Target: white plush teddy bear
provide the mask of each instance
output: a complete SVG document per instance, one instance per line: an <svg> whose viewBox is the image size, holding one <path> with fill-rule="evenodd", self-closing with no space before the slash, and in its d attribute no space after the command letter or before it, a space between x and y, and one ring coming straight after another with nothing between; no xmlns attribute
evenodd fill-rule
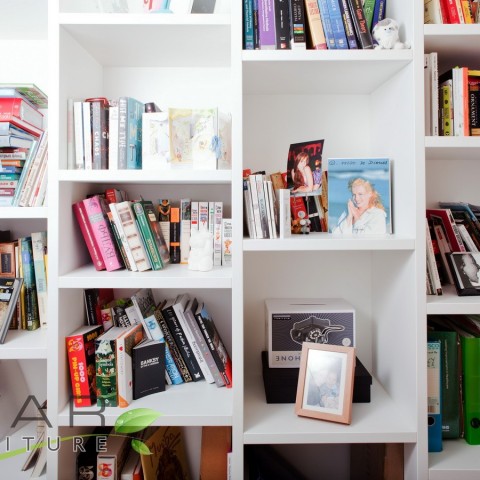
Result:
<svg viewBox="0 0 480 480"><path fill-rule="evenodd" d="M191 229L190 244L191 248L188 259L188 268L191 270L204 272L213 269L213 235L205 228Z"/></svg>
<svg viewBox="0 0 480 480"><path fill-rule="evenodd" d="M373 47L376 49L406 49L410 48L410 45L399 41L399 28L398 23L394 20L389 18L385 18L377 23L374 27L372 31L373 38L375 39L378 44Z"/></svg>

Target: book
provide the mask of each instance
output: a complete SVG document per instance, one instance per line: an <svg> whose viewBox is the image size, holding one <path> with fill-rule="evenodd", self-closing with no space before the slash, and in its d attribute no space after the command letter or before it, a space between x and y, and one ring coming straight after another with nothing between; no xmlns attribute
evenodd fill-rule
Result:
<svg viewBox="0 0 480 480"><path fill-rule="evenodd" d="M23 282L23 278L0 278L0 344L4 343L10 324L11 323L17 307L17 302L19 298L20 292Z"/></svg>
<svg viewBox="0 0 480 480"><path fill-rule="evenodd" d="M118 170L118 152L119 138L118 134L119 124L119 110L118 99L113 100L109 100L109 114L108 123L109 127L108 136L108 166L109 170Z"/></svg>
<svg viewBox="0 0 480 480"><path fill-rule="evenodd" d="M232 219L226 218L222 218L222 253L221 251L222 258L222 266L232 266L232 254L233 234L233 230Z"/></svg>
<svg viewBox="0 0 480 480"><path fill-rule="evenodd" d="M427 219L425 219L426 231L427 255L426 254L427 262L427 271L431 277L432 283L432 294L441 295L443 293L437 264L431 235L430 232L430 227Z"/></svg>
<svg viewBox="0 0 480 480"><path fill-rule="evenodd" d="M215 325L215 323L206 306L203 302L198 305L195 315L197 322L215 360L220 373L222 375L225 385L231 389L233 380L232 375L232 365L230 357L226 348Z"/></svg>
<svg viewBox="0 0 480 480"><path fill-rule="evenodd" d="M143 474L140 455L139 453L132 449L129 453L122 470L120 480L143 480Z"/></svg>
<svg viewBox="0 0 480 480"><path fill-rule="evenodd" d="M307 45L306 30L306 16L304 0L289 0L290 28L290 41L291 49L296 49L305 50Z"/></svg>
<svg viewBox="0 0 480 480"><path fill-rule="evenodd" d="M82 443L76 456L75 478L80 479L95 479L97 475L97 455L101 445L105 445L107 438L113 427L95 427L92 433L92 436L87 437Z"/></svg>
<svg viewBox="0 0 480 480"><path fill-rule="evenodd" d="M102 325L101 312L102 307L114 300L114 290L111 288L90 288L84 290L84 299L86 314L86 320L88 325Z"/></svg>
<svg viewBox="0 0 480 480"><path fill-rule="evenodd" d="M10 278L15 277L16 273L15 247L17 244L17 242L2 242L0 245L0 278Z"/></svg>
<svg viewBox="0 0 480 480"><path fill-rule="evenodd" d="M138 229L140 233L152 270L161 270L163 267L163 263L160 251L154 235L151 229L151 224L144 209L142 202L132 202L132 209L134 213Z"/></svg>
<svg viewBox="0 0 480 480"><path fill-rule="evenodd" d="M180 200L180 264L188 264L188 260L190 249L190 241L191 219L191 198L184 198Z"/></svg>
<svg viewBox="0 0 480 480"><path fill-rule="evenodd" d="M133 399L137 399L160 392L165 391L165 352L166 344L157 340L145 339L133 348Z"/></svg>
<svg viewBox="0 0 480 480"><path fill-rule="evenodd" d="M367 21L365 17L361 0L347 0L358 42L358 46L363 49L373 49L373 40L370 31L368 30ZM378 21L378 16L377 18L377 22L375 22L375 14L372 23L372 29Z"/></svg>
<svg viewBox="0 0 480 480"><path fill-rule="evenodd" d="M358 234L363 235L392 233L391 186L391 160L386 158L374 158L352 159L328 159L328 204L329 228L332 233L341 234ZM352 208L356 213L355 220L352 213Z"/></svg>
<svg viewBox="0 0 480 480"><path fill-rule="evenodd" d="M97 170L100 169L108 169L108 154L109 110L109 101L105 98L100 98L90 99L90 98L85 101L90 104L91 131L92 153L92 168Z"/></svg>
<svg viewBox="0 0 480 480"><path fill-rule="evenodd" d="M32 104L37 108L48 108L48 97L37 85L30 83L2 83L0 86L0 97L7 97L22 98Z"/></svg>
<svg viewBox="0 0 480 480"><path fill-rule="evenodd" d="M131 97L121 97L118 99L119 111L118 134L118 169L142 169L142 118L144 110L144 104L136 99Z"/></svg>
<svg viewBox="0 0 480 480"><path fill-rule="evenodd" d="M428 429L428 452L439 452L443 450L442 439L442 425L441 402L441 345L439 341L427 341L427 373Z"/></svg>
<svg viewBox="0 0 480 480"><path fill-rule="evenodd" d="M343 19L338 0L326 0L332 31L335 42L336 49L349 49L346 36L345 31Z"/></svg>
<svg viewBox="0 0 480 480"><path fill-rule="evenodd" d="M463 415L461 388L460 378L462 373L461 368L461 358L460 341L457 332L444 330L442 327L436 328L433 330L428 330L427 334L429 341L438 341L441 345L441 394L442 436L443 439L452 439L459 438L461 434L461 419Z"/></svg>
<svg viewBox="0 0 480 480"><path fill-rule="evenodd" d="M371 31L373 31L373 29L378 22L384 19L385 19L386 13L386 6L387 0L376 0L372 22Z"/></svg>
<svg viewBox="0 0 480 480"><path fill-rule="evenodd" d="M100 325L90 325L81 327L71 334L66 337L66 346L73 400L75 407L87 407L95 404L97 396L96 378L95 357L95 341L103 332L103 327Z"/></svg>
<svg viewBox="0 0 480 480"><path fill-rule="evenodd" d="M198 302L196 298L189 298L184 310L183 315L186 324L190 330L206 365L207 366L211 376L212 383L214 382L219 387L223 387L225 384L222 376L221 376L215 361L206 341L195 318L195 314L198 307Z"/></svg>
<svg viewBox="0 0 480 480"><path fill-rule="evenodd" d="M46 230L41 232L34 232L31 234L33 259L35 275L40 323L42 328L46 328L48 320L48 301L46 269L44 258L47 248L47 234Z"/></svg>
<svg viewBox="0 0 480 480"><path fill-rule="evenodd" d="M98 195L84 199L83 203L87 217L91 227L93 236L96 241L98 246L107 271L112 271L120 269L124 267L121 257L108 221L104 199Z"/></svg>
<svg viewBox="0 0 480 480"><path fill-rule="evenodd" d="M446 282L450 284L454 284L454 276L449 261L451 250L447 240L444 228L441 224L437 224L433 221L432 223L434 235L436 236L437 244L440 252L440 256L444 271L445 272Z"/></svg>
<svg viewBox="0 0 480 480"><path fill-rule="evenodd" d="M43 129L43 114L26 100L22 98L8 97L0 97L0 121L10 121L14 124L15 119L20 119L38 129Z"/></svg>
<svg viewBox="0 0 480 480"><path fill-rule="evenodd" d="M222 234L223 218L223 202L219 201L214 202L214 206L213 231L213 266L222 266L222 252L223 238Z"/></svg>
<svg viewBox="0 0 480 480"><path fill-rule="evenodd" d="M290 190L285 188L280 189L276 190L276 198L278 205L277 210L278 208L279 228L278 226L279 234L279 238L287 238L291 236L291 220L290 197Z"/></svg>
<svg viewBox="0 0 480 480"><path fill-rule="evenodd" d="M274 0L275 25L276 39L276 49L278 50L291 49L290 40L290 15L289 0ZM252 31L251 40L251 44L253 47L253 33ZM252 18L252 29L253 27L253 16Z"/></svg>
<svg viewBox="0 0 480 480"><path fill-rule="evenodd" d="M170 220L169 224L170 228L169 241L170 259L170 263L175 264L180 263L181 259L180 246L180 234L181 230L180 217L180 208L176 207L172 207L170 211Z"/></svg>
<svg viewBox="0 0 480 480"><path fill-rule="evenodd" d="M162 475L166 474L184 480L190 480L191 478L185 450L185 445L182 427L176 426L162 426L158 427L150 427L146 432L144 439L145 444L153 454L141 456L144 480L156 480Z"/></svg>
<svg viewBox="0 0 480 480"><path fill-rule="evenodd" d="M310 38L313 49L324 50L322 49L327 49L327 44L325 36L324 29L320 15L318 0L305 0L305 13L309 28Z"/></svg>
<svg viewBox="0 0 480 480"><path fill-rule="evenodd" d="M460 252L465 252L466 250L464 243L454 219L452 213L450 209L427 209L426 211L427 217L436 223L440 223L442 226L446 234L451 251Z"/></svg>
<svg viewBox="0 0 480 480"><path fill-rule="evenodd" d="M216 480L222 478L226 478L228 463L227 457L232 448L232 426L203 426L202 429L200 458L200 478L203 480Z"/></svg>
<svg viewBox="0 0 480 480"><path fill-rule="evenodd" d="M274 0L258 0L258 17L259 21L258 25L259 37L259 49L276 49L276 38L275 23L274 4Z"/></svg>
<svg viewBox="0 0 480 480"><path fill-rule="evenodd" d="M31 235L27 237L22 237L18 239L19 247L19 254L21 254L23 286L25 291L25 296L24 301L21 302L22 306L22 314L25 320L27 330L35 330L40 328L40 319L38 305L38 297L35 276L35 272L33 254L32 240Z"/></svg>
<svg viewBox="0 0 480 480"><path fill-rule="evenodd" d="M154 204L149 200L141 200L140 202L142 205L145 213L149 222L150 228L151 231L162 261L163 265L169 263L170 259L169 247L168 247L161 228L156 216Z"/></svg>
<svg viewBox="0 0 480 480"><path fill-rule="evenodd" d="M124 408L131 404L134 398L133 371L134 365L133 358L133 353L135 348L143 339L143 326L140 324L129 327L123 327L123 332L117 338L115 345L116 350L115 352L117 372L118 406ZM163 368L160 376L164 382Z"/></svg>
<svg viewBox="0 0 480 480"><path fill-rule="evenodd" d="M365 18L367 22L367 27L370 32L372 30L372 26L374 10L376 1L374 0L364 0L363 3L363 7Z"/></svg>
<svg viewBox="0 0 480 480"><path fill-rule="evenodd" d="M345 34L347 39L348 49L358 49L358 46L354 28L351 13L348 6L347 0L339 0L339 5L342 18L345 30Z"/></svg>
<svg viewBox="0 0 480 480"><path fill-rule="evenodd" d="M253 13L253 0L243 0L243 48L246 50L254 50L254 36Z"/></svg>
<svg viewBox="0 0 480 480"><path fill-rule="evenodd" d="M73 101L73 119L74 141L75 159L74 168L79 170L81 169L85 169L85 160L84 143L83 139L84 135L83 128L83 101Z"/></svg>
<svg viewBox="0 0 480 480"><path fill-rule="evenodd" d="M318 0L319 11L320 15L327 46L328 49L334 49L338 48L336 43L329 11L327 3L328 0Z"/></svg>
<svg viewBox="0 0 480 480"><path fill-rule="evenodd" d="M180 321L173 307L176 302L176 299L169 299L164 305L161 310L161 312L176 343L179 351L189 371L193 381L198 381L203 379L204 377L186 334Z"/></svg>
<svg viewBox="0 0 480 480"><path fill-rule="evenodd" d="M92 138L91 111L91 106L89 102L82 101L82 105L83 138L84 170L92 170L93 168Z"/></svg>
<svg viewBox="0 0 480 480"><path fill-rule="evenodd" d="M428 119L428 130L426 127L426 135L438 136L440 132L439 127L439 91L438 68L438 56L437 52L431 52L424 55L425 81L425 99L426 103L425 118Z"/></svg>
<svg viewBox="0 0 480 480"><path fill-rule="evenodd" d="M141 321L151 314L150 313L155 306L155 300L153 294L152 288L142 288L135 293L131 296L132 304L132 308L127 309L127 314L132 324L144 323ZM145 329L146 336L149 336L149 329Z"/></svg>
<svg viewBox="0 0 480 480"><path fill-rule="evenodd" d="M162 170L171 168L170 159L170 148L169 125L168 112L144 112L142 119L142 170Z"/></svg>
<svg viewBox="0 0 480 480"><path fill-rule="evenodd" d="M128 446L131 440L128 435L109 435L106 440L106 442L97 454L97 480L106 479L118 479L128 454L129 450Z"/></svg>
<svg viewBox="0 0 480 480"><path fill-rule="evenodd" d="M448 256L447 260L451 269L453 280L456 290L458 296L471 296L480 295L480 281L478 273L480 272L480 254L471 252L462 253L458 252L453 252Z"/></svg>

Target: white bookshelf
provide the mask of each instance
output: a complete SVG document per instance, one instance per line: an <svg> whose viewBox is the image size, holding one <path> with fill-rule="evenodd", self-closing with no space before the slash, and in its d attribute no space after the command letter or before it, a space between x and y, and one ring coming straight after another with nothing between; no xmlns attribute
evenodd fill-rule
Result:
<svg viewBox="0 0 480 480"><path fill-rule="evenodd" d="M438 201L447 199L469 202L475 204L479 201L477 184L473 180L480 172L480 142L478 137L425 137L426 207L435 207ZM477 69L480 65L476 46L480 40L480 25L424 25L424 43L425 53L437 51L439 62L439 74L456 65ZM480 452L480 447L467 444L463 439L443 442L443 451L439 453L429 453L428 458L430 480L441 480L449 478L463 480L478 478L480 470L478 459ZM480 314L480 303L477 297L460 297L456 295L454 286L444 286L442 296L427 296L426 314Z"/></svg>
<svg viewBox="0 0 480 480"><path fill-rule="evenodd" d="M233 479L244 479L243 445L268 444L284 447L285 454L305 447L323 459L334 445L343 446L329 462L348 462L348 444L378 442L405 444L405 479L477 478L479 449L462 442L446 442L442 454L427 454L426 406L425 315L440 313L480 313L480 303L473 298L459 298L447 287L442 297L425 297L424 209L443 197L478 203L478 175L464 172L480 173L480 145L477 139L423 137L423 51L439 51L441 68L478 58L479 25L423 25L423 5L389 0L386 14L400 22L402 36L414 47L403 51L241 51L242 3L217 0L218 8L213 15L158 15L101 13L94 0L51 2L47 29L47 1L21 0L4 2L8 18L23 18L22 26L12 21L0 34L14 74L2 70L0 81L33 81L50 94L50 179L49 209L0 209L1 223L20 235L49 225L49 330L36 332L14 332L0 348L0 360L38 361L39 377L47 384L49 415L53 420L52 435L68 435L93 428L99 418L79 415L71 428L68 409L69 381L63 339L84 322L82 289L109 285L120 294L151 286L158 300L189 290L210 305L233 360L234 389L228 390L205 384L183 385L133 403L132 407L151 407L161 412L157 425L185 425L192 472L199 473L200 429L204 425L231 425L233 429ZM289 143L325 138L324 158L343 156L386 156L394 160L393 235L357 239L318 234L281 240L253 240L243 237L241 229L243 213L241 175L244 167L271 173L285 168ZM166 106L199 106L213 104L233 115L233 171L184 173L170 172L67 171L66 99L96 96L117 97L124 95ZM357 313L357 353L374 378L371 403L353 405L352 425L346 426L297 417L292 404L266 405L262 382L260 354L265 348L263 301L267 298L285 297L343 297L355 306ZM71 211L72 203L102 188L119 185L131 194L152 198L222 200L235 225L233 266L199 274L177 264L158 272L95 272ZM72 479L74 455L66 450L49 453L48 479ZM106 411L107 425L112 425L125 408Z"/></svg>

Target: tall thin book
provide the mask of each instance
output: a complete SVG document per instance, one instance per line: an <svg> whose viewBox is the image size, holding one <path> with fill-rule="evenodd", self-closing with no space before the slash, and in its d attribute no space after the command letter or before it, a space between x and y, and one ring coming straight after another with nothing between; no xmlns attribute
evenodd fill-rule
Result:
<svg viewBox="0 0 480 480"><path fill-rule="evenodd" d="M4 343L7 332L14 315L21 287L23 282L23 278L0 278L0 344Z"/></svg>

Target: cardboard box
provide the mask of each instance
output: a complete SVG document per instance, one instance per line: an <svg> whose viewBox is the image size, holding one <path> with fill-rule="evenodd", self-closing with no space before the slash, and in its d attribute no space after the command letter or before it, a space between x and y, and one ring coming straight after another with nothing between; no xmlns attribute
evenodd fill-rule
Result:
<svg viewBox="0 0 480 480"><path fill-rule="evenodd" d="M311 342L347 346L355 346L355 310L352 305L342 299L334 298L323 298L307 299L265 299L266 324L266 336L269 366L271 368L296 368L300 366L301 351L303 342Z"/></svg>
<svg viewBox="0 0 480 480"><path fill-rule="evenodd" d="M295 403L297 390L299 368L268 368L268 352L262 351L262 357L263 377L266 399L266 403ZM356 358L354 378L353 399L353 403L369 403L371 400L371 393L372 377L360 360Z"/></svg>

